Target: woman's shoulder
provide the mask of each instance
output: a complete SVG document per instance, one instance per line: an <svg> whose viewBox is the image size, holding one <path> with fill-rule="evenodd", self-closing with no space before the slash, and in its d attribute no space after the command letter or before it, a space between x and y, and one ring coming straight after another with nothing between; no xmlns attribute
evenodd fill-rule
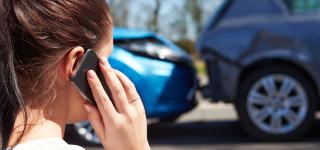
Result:
<svg viewBox="0 0 320 150"><path fill-rule="evenodd" d="M64 139L58 138L47 138L45 139L35 140L28 142L16 145L12 150L85 150L85 149L79 146L75 145L70 145L63 140Z"/></svg>

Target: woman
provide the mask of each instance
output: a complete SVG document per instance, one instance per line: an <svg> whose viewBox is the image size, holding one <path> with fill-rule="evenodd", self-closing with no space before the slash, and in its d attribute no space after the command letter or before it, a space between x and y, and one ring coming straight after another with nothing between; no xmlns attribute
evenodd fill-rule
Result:
<svg viewBox="0 0 320 150"><path fill-rule="evenodd" d="M1 0L0 9L0 58L0 67L1 119L2 149L24 150L69 149L76 150L84 149L78 146L69 145L62 140L66 124L74 123L82 120L89 119L105 149L118 150L137 150L150 149L147 139L146 121L144 109L139 96L134 86L127 77L118 71L112 69L104 58L110 54L113 46L112 31L112 19L107 5L104 0ZM68 79L75 71L75 67L87 49L93 49L100 57L100 68L111 91L114 105L110 101L94 71L88 71L88 81L98 107L88 105Z"/></svg>

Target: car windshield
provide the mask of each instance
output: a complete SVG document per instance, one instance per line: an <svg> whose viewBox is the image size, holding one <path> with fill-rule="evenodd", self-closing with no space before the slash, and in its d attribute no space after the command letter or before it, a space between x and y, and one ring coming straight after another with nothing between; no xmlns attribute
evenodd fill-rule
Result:
<svg viewBox="0 0 320 150"><path fill-rule="evenodd" d="M320 0L284 0L285 3L289 9L292 13L312 13L316 12L319 13L320 11Z"/></svg>

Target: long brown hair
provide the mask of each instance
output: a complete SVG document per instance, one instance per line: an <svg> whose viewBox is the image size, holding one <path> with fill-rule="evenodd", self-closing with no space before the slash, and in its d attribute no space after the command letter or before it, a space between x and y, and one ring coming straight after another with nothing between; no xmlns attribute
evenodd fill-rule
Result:
<svg viewBox="0 0 320 150"><path fill-rule="evenodd" d="M2 150L6 149L11 135L12 135L14 123L18 113L22 111L24 115L26 127L27 114L25 110L28 105L36 103L42 105L48 103L48 99L53 99L55 94L54 89L56 70L55 64L66 54L68 50L80 45L86 49L95 47L107 38L111 37L112 21L107 4L105 0L0 0L0 94L0 125L2 140ZM17 142L17 144L23 135L24 130Z"/></svg>

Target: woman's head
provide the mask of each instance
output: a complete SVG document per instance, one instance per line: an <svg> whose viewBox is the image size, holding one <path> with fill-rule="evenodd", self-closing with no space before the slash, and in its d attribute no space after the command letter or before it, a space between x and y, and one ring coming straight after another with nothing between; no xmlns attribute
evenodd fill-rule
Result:
<svg viewBox="0 0 320 150"><path fill-rule="evenodd" d="M7 146L8 140L12 132L15 119L19 112L26 112L27 108L49 110L47 106L51 105L51 102L60 96L66 96L74 103L81 103L80 95L76 93L74 88L71 88L68 78L72 74L74 67L79 59L86 49L91 48L97 50L100 56L106 55L111 52L112 44L112 22L108 7L105 0L1 0L0 9L0 58L0 67L1 73L0 77L1 109L1 127L3 146ZM69 110L71 114L77 114L78 109L74 107ZM68 121L77 120L77 117L72 117ZM24 113L26 119L28 113Z"/></svg>

